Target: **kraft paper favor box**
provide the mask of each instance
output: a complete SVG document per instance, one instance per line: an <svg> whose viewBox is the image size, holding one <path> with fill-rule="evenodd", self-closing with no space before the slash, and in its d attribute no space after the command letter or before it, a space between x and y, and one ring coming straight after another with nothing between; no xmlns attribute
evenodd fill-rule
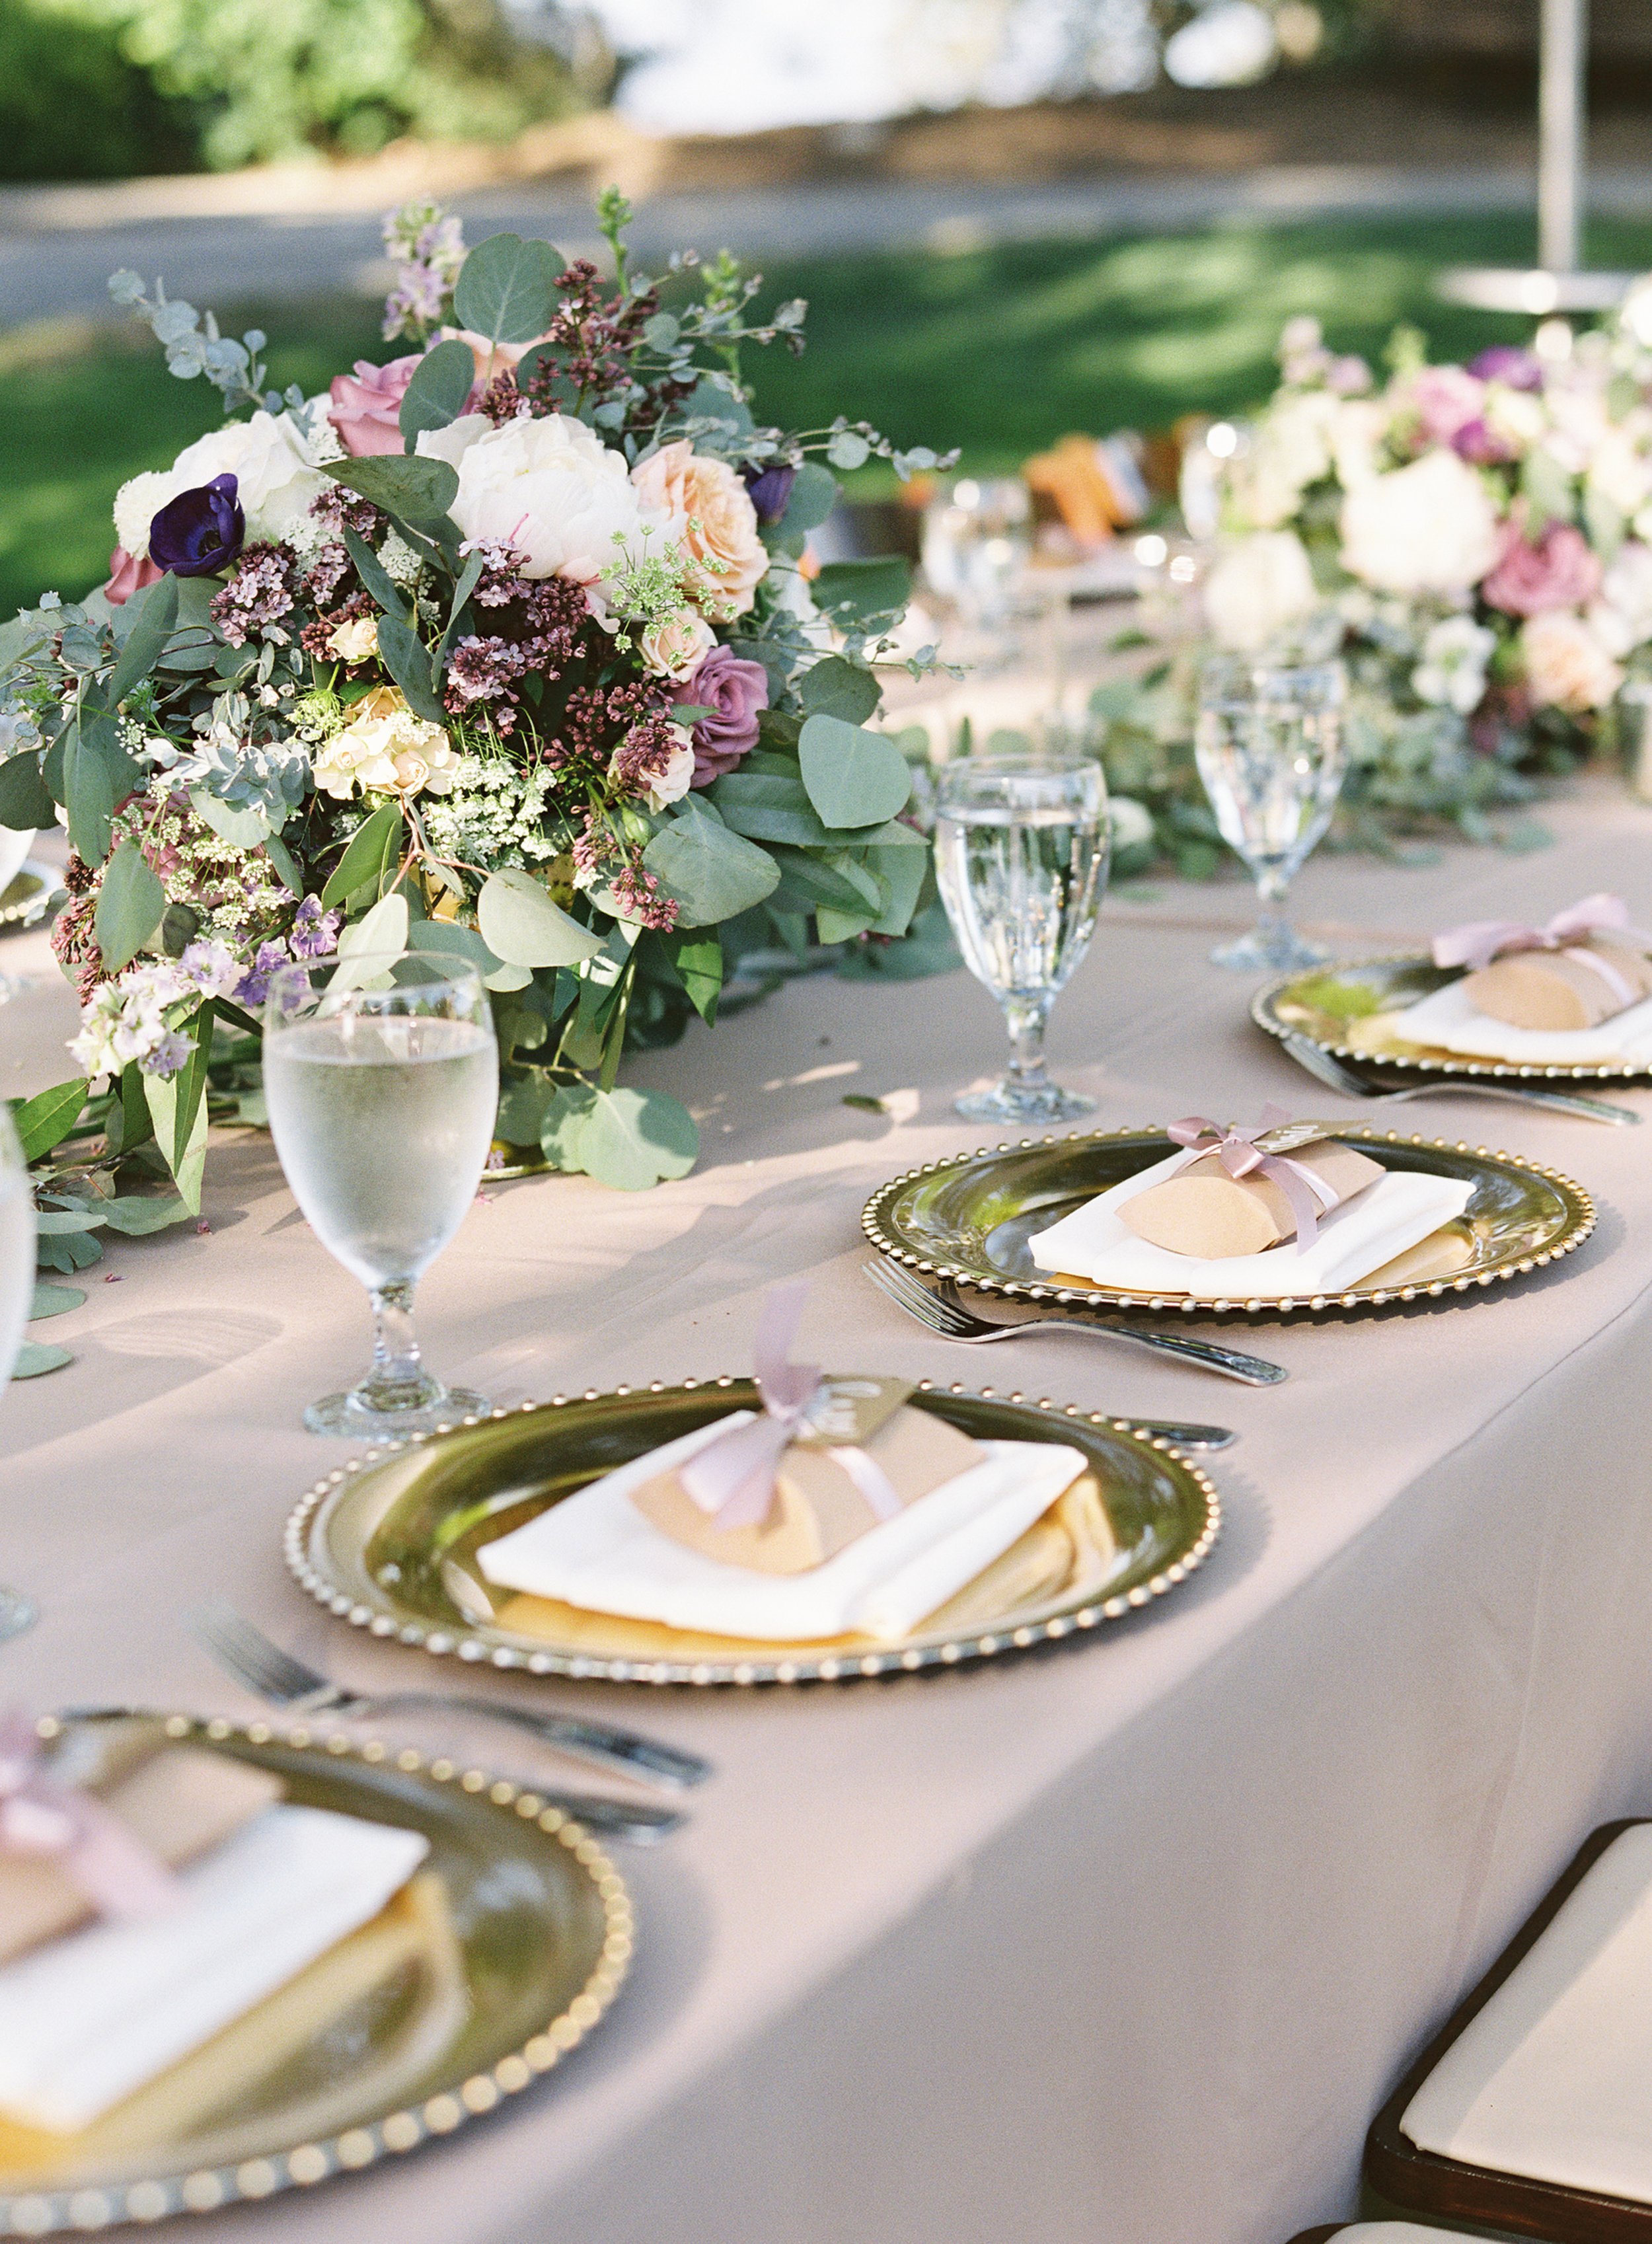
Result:
<svg viewBox="0 0 1652 2244"><path fill-rule="evenodd" d="M791 1443L780 1461L768 1515L760 1524L720 1530L673 1470L633 1490L631 1501L653 1524L682 1545L724 1563L771 1574L795 1574L816 1567L878 1524L877 1514L831 1450L850 1445L862 1449L885 1477L903 1508L981 1463L985 1454L973 1441L942 1419L904 1404L911 1384L894 1380L828 1378L809 1430Z"/></svg>
<svg viewBox="0 0 1652 2244"><path fill-rule="evenodd" d="M1516 1028L1549 1031L1591 1030L1652 995L1652 959L1634 949L1599 936L1569 949L1587 955L1574 957L1566 950L1529 950L1508 954L1467 977L1463 989L1478 1011ZM1610 971L1611 979L1587 961L1595 955Z"/></svg>
<svg viewBox="0 0 1652 2244"><path fill-rule="evenodd" d="M1259 1171L1235 1179L1213 1150L1168 1179L1118 1205L1118 1219L1140 1238L1168 1251L1208 1261L1261 1253L1296 1237L1297 1219L1283 1189ZM1385 1173L1381 1165L1350 1146L1324 1139L1294 1148L1287 1158L1319 1180L1335 1197L1331 1206L1340 1206L1380 1179Z"/></svg>

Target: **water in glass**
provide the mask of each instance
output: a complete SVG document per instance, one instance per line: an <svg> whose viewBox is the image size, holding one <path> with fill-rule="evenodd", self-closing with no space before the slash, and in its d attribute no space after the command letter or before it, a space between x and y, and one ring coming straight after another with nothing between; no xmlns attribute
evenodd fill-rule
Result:
<svg viewBox="0 0 1652 2244"><path fill-rule="evenodd" d="M37 1226L35 1207L24 1162L8 1108L0 1104L0 1388L9 1380L24 1332L33 1297L37 1255ZM34 1603L17 1591L0 1586L0 1642L24 1631L37 1616Z"/></svg>
<svg viewBox="0 0 1652 2244"><path fill-rule="evenodd" d="M1323 963L1330 954L1298 935L1290 924L1287 906L1290 882L1330 825L1344 775L1342 713L1345 677L1337 662L1282 667L1232 657L1210 665L1203 676L1195 740L1199 772L1222 837L1244 861L1256 883L1261 906L1258 925L1248 935L1212 952L1214 962L1244 971L1282 971Z"/></svg>
<svg viewBox="0 0 1652 2244"><path fill-rule="evenodd" d="M423 1365L411 1321L415 1281L452 1237L474 1197L491 1143L498 1095L498 1054L485 996L474 968L462 959L418 953L372 975L360 967L330 982L320 969L286 968L272 980L266 1024L264 1075L274 1146L300 1207L327 1248L370 1290L376 1321L375 1364L356 1389L310 1405L304 1420L312 1430L392 1441L488 1409L484 1397L443 1387Z"/></svg>
<svg viewBox="0 0 1652 2244"><path fill-rule="evenodd" d="M1088 1112L1094 1101L1061 1089L1048 1078L1042 1047L1050 1007L1088 950L1106 879L1108 846L1104 783L1099 766L1087 762L992 762L971 759L942 768L935 845L938 877L948 916L969 970L994 993L1004 1010L1012 1043L1010 1072L990 1091L961 1098L956 1110L971 1119L1049 1122Z"/></svg>

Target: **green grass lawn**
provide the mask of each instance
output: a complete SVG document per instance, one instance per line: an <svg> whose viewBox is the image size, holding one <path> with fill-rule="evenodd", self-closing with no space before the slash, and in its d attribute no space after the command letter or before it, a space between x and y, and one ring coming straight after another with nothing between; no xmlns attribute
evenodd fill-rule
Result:
<svg viewBox="0 0 1652 2244"><path fill-rule="evenodd" d="M1530 224L1515 218L1425 220L1402 217L1270 226L1248 223L1165 237L1019 245L951 256L917 253L816 260L768 267L767 295L809 298L810 348L800 361L773 352L753 362L762 416L790 426L819 425L840 412L872 421L901 443L959 443L972 468L1008 468L1067 430L1163 426L1187 410L1239 411L1268 394L1278 329L1292 314L1317 314L1334 346L1375 355L1399 321L1424 327L1439 356L1466 356L1488 341L1521 335L1530 323L1448 308L1432 296L1432 275L1446 263L1524 261L1530 255ZM0 338L0 614L55 587L71 596L102 578L112 537L108 506L118 483L141 469L161 466L216 420L216 398L205 383L173 381L146 332L25 329ZM373 304L335 298L310 303L217 307L235 331L254 321L269 330L271 379L315 389L358 355L385 356ZM1593 261L1613 267L1652 267L1652 221L1596 225L1588 247Z"/></svg>

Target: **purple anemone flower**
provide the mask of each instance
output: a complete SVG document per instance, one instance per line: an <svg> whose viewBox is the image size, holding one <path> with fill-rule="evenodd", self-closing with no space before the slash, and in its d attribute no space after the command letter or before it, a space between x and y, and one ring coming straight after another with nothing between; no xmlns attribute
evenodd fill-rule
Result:
<svg viewBox="0 0 1652 2244"><path fill-rule="evenodd" d="M227 471L212 479L207 484L183 491L156 513L150 524L149 557L160 570L183 578L217 574L240 555L246 537L245 515L237 497L237 477Z"/></svg>
<svg viewBox="0 0 1652 2244"><path fill-rule="evenodd" d="M773 465L756 471L748 467L745 471L748 493L760 524L767 526L779 523L786 512L796 476L796 468L787 465Z"/></svg>
<svg viewBox="0 0 1652 2244"><path fill-rule="evenodd" d="M1536 392L1543 388L1543 370L1541 363L1532 352L1514 344L1500 344L1489 347L1468 362L1467 372L1483 381L1496 382L1513 389Z"/></svg>

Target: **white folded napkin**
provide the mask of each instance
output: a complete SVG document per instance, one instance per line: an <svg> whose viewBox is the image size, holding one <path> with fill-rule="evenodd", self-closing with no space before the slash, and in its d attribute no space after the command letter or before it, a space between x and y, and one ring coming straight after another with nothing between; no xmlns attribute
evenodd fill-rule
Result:
<svg viewBox="0 0 1652 2244"><path fill-rule="evenodd" d="M1422 2150L1493 2170L1652 2204L1652 1828L1642 1824L1615 1840L1563 1905L1545 1933L1449 2049L1408 2105L1399 2124L1405 2135Z"/></svg>
<svg viewBox="0 0 1652 2244"><path fill-rule="evenodd" d="M1010 1548L1086 1468L1082 1453L1067 1445L987 1441L984 1463L938 1486L806 1573L778 1577L723 1563L678 1544L646 1519L629 1500L630 1490L685 1461L721 1433L755 1415L745 1410L730 1414L606 1476L477 1551L478 1569L493 1583L588 1610L651 1620L696 1632L778 1641L811 1640L856 1632L889 1640L904 1636Z"/></svg>
<svg viewBox="0 0 1652 2244"><path fill-rule="evenodd" d="M1641 1002L1591 1030L1543 1031L1518 1028L1479 1011L1466 994L1465 980L1452 982L1418 1003L1385 1018L1394 1036L1470 1057L1539 1065L1652 1065L1652 998Z"/></svg>
<svg viewBox="0 0 1652 2244"><path fill-rule="evenodd" d="M46 1944L0 1969L0 2113L27 2126L64 2133L79 2130L240 2016L377 1912L411 1876L430 1846L422 1834L305 1807L275 1805L264 1810L220 1846L179 1873L183 1899L164 1916L133 1923L99 1922Z"/></svg>
<svg viewBox="0 0 1652 2244"><path fill-rule="evenodd" d="M1408 2222L1383 2221L1356 2224L1337 2231L1332 2244L1463 2244L1463 2231L1449 2231Z"/></svg>
<svg viewBox="0 0 1652 2244"><path fill-rule="evenodd" d="M1178 1170L1185 1157L1177 1153L1116 1186L1028 1240L1030 1251L1039 1269L1083 1276L1100 1287L1202 1300L1300 1299L1342 1292L1464 1213L1473 1188L1466 1182L1409 1171L1392 1171L1320 1221L1314 1243L1305 1248L1294 1240L1252 1255L1209 1260L1181 1255L1138 1238L1115 1213L1121 1204Z"/></svg>

